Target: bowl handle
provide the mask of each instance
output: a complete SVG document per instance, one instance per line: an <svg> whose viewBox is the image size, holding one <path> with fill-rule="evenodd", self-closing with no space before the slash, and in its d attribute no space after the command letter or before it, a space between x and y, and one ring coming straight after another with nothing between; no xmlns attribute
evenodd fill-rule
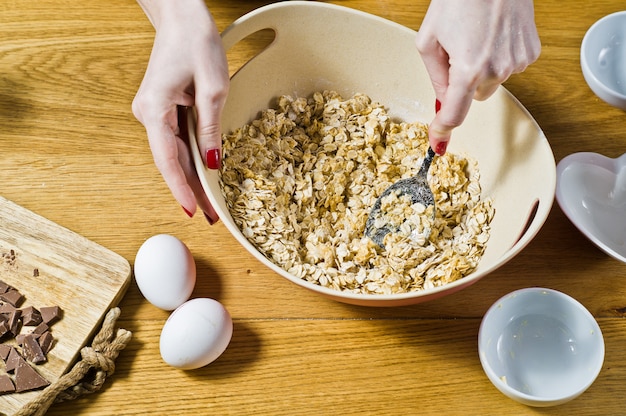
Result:
<svg viewBox="0 0 626 416"><path fill-rule="evenodd" d="M341 6L311 1L283 1L258 8L242 16L236 20L221 33L224 50L228 51L234 45L252 34L265 29L272 29L276 34L280 33L282 38L289 39L307 31L307 26L314 28L319 28L319 22L327 18L329 10L332 10L334 17L340 12L346 14L363 14L362 12Z"/></svg>
<svg viewBox="0 0 626 416"><path fill-rule="evenodd" d="M285 18L284 11L280 8L273 10L277 4L272 5L260 8L241 17L236 20L224 30L221 34L224 50L227 51L236 44L247 37L259 31L266 29L273 29L276 33L276 23Z"/></svg>

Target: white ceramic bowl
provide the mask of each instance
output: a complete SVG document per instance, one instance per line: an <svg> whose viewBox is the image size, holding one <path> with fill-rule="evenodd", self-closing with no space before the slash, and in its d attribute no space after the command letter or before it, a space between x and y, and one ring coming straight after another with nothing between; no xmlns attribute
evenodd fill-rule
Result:
<svg viewBox="0 0 626 416"><path fill-rule="evenodd" d="M304 96L326 89L335 90L346 98L358 93L364 93L386 106L392 117L429 123L434 116L435 98L430 79L415 46L415 31L385 19L348 8L320 2L302 1L288 1L271 4L253 11L237 20L222 33L225 50L258 31L271 28L276 35L272 43L239 69L231 79L230 91L222 116L222 131L231 132L254 119L260 111L272 107L277 97L284 94ZM505 89L500 87L489 100L474 103L463 125L456 130L448 151L476 159L479 166L483 196L493 198L495 212L489 241L482 259L476 270L464 278L443 286L418 292L388 295L371 295L347 293L319 286L290 274L258 252L237 227L230 214L219 185L219 172L205 168L195 141L193 112L189 112L189 127L194 161L205 191L224 224L238 241L263 264L293 283L338 301L369 306L398 306L418 303L452 293L472 284L510 260L532 240L545 221L553 204L556 181L555 161L546 137L525 108Z"/></svg>
<svg viewBox="0 0 626 416"><path fill-rule="evenodd" d="M593 152L582 152L569 155L561 160L557 166L557 183L556 198L561 209L577 228L591 241L606 253L622 262L626 262L626 154L614 159Z"/></svg>
<svg viewBox="0 0 626 416"><path fill-rule="evenodd" d="M626 47L626 10L605 16L593 24L584 36L581 46L581 66L584 77L589 86L595 94L610 105L626 110Z"/></svg>
<svg viewBox="0 0 626 416"><path fill-rule="evenodd" d="M500 299L487 311L480 326L478 345L480 361L490 381L504 394L517 401L531 406L544 407L562 404L580 395L594 382L602 367L604 359L604 343L601 331L595 319L583 305L566 294L554 290L542 288L528 288L513 292Z"/></svg>

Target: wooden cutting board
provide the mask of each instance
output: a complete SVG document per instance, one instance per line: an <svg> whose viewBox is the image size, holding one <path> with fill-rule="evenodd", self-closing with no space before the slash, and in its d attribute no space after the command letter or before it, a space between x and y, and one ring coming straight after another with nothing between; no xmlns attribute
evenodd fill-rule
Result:
<svg viewBox="0 0 626 416"><path fill-rule="evenodd" d="M68 370L79 356L81 347L85 346L99 328L105 314L121 300L131 280L131 269L127 260L115 253L12 202L0 197L0 279L17 288L24 296L23 306L41 307L58 305L63 311L63 318L50 328L55 340L54 348L48 353L48 362L35 366L42 376L52 383ZM14 393L0 396L0 414L12 415L39 395L40 390L22 393ZM0 359L0 374L5 373L4 365Z"/></svg>

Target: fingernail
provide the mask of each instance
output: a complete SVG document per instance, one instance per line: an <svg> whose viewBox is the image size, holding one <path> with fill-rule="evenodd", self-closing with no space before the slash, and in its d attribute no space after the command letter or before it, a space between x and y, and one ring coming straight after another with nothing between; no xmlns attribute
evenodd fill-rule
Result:
<svg viewBox="0 0 626 416"><path fill-rule="evenodd" d="M184 211L188 217L192 218L193 216L193 214L183 206L181 206L181 207Z"/></svg>
<svg viewBox="0 0 626 416"><path fill-rule="evenodd" d="M447 147L448 143L447 141L443 141L438 143L437 144L435 149L434 149L437 154L441 156L445 154L446 152Z"/></svg>
<svg viewBox="0 0 626 416"><path fill-rule="evenodd" d="M220 150L218 149L208 149L206 153L206 159L207 167L210 169L216 170L220 169L221 161L221 157Z"/></svg>
<svg viewBox="0 0 626 416"><path fill-rule="evenodd" d="M204 215L206 219L209 223L211 225L213 225L218 222L219 218L217 218L213 219L210 215L205 212L204 211Z"/></svg>
<svg viewBox="0 0 626 416"><path fill-rule="evenodd" d="M437 114L440 111L441 107L441 103L437 98L435 104L435 110Z"/></svg>

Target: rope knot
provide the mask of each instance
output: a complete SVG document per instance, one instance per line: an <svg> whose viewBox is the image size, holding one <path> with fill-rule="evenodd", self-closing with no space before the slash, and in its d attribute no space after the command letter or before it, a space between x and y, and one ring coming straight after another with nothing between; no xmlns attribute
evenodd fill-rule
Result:
<svg viewBox="0 0 626 416"><path fill-rule="evenodd" d="M83 361L92 368L96 370L102 370L108 375L112 374L115 369L115 361L104 352L97 351L96 349L89 347L85 347L81 349L81 356Z"/></svg>

